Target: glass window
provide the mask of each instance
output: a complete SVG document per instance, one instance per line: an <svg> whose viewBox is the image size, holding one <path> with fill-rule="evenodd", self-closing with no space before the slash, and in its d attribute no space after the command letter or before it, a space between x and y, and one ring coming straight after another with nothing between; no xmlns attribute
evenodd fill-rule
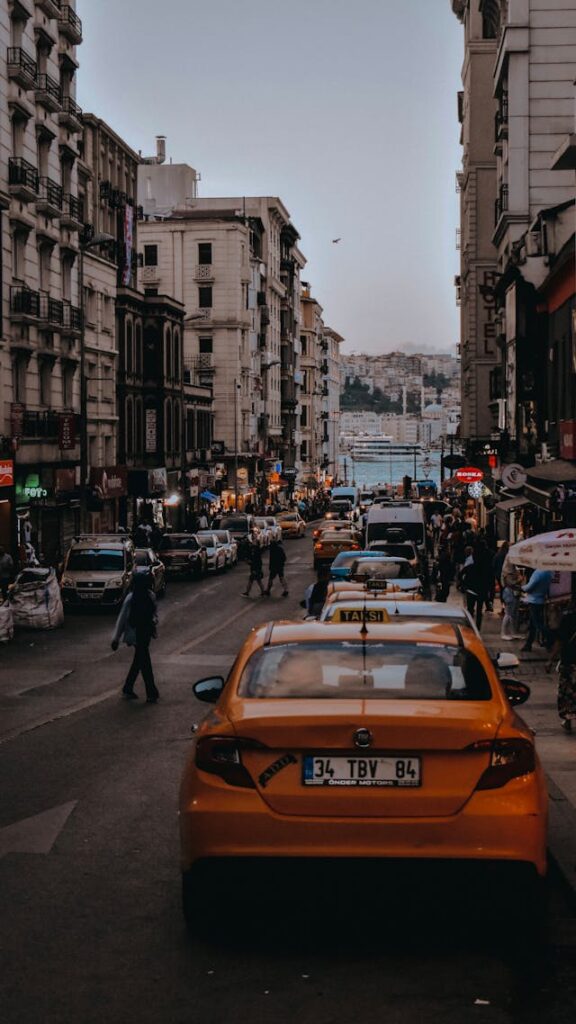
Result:
<svg viewBox="0 0 576 1024"><path fill-rule="evenodd" d="M211 354L213 351L213 341L212 337L199 337L199 350L200 354Z"/></svg>
<svg viewBox="0 0 576 1024"><path fill-rule="evenodd" d="M416 572L409 562L382 562L374 558L359 560L352 565L352 574L367 576L373 579L412 579L416 578Z"/></svg>
<svg viewBox="0 0 576 1024"><path fill-rule="evenodd" d="M186 550L195 551L199 549L199 545L195 537L191 536L181 536L173 535L173 536L164 536L160 545L160 551L175 550Z"/></svg>
<svg viewBox="0 0 576 1024"><path fill-rule="evenodd" d="M475 656L459 648L440 645L373 641L340 641L274 645L257 651L250 659L243 672L238 689L239 696L255 698L317 698L398 700L403 699L426 700L489 700L492 696L489 682L483 667Z"/></svg>
<svg viewBox="0 0 576 1024"><path fill-rule="evenodd" d="M198 290L199 298L198 302L199 308L212 308L213 302L212 286L201 286Z"/></svg>
<svg viewBox="0 0 576 1024"><path fill-rule="evenodd" d="M212 263L212 243L198 243L198 263L202 265L208 265Z"/></svg>
<svg viewBox="0 0 576 1024"><path fill-rule="evenodd" d="M158 266L158 246L156 245L148 244L144 246L144 266Z"/></svg>
<svg viewBox="0 0 576 1024"><path fill-rule="evenodd" d="M92 549L72 550L68 557L66 567L68 571L107 572L124 572L125 554L123 550L105 549Z"/></svg>

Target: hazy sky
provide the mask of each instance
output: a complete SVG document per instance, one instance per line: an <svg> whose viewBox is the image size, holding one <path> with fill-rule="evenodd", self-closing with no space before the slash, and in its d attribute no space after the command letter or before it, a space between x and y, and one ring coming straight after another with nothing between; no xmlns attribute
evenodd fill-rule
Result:
<svg viewBox="0 0 576 1024"><path fill-rule="evenodd" d="M135 149L152 154L155 134L167 135L167 153L176 162L189 162L201 172L200 196L276 195L284 201L301 236L301 247L309 262L303 274L323 307L326 322L346 337L346 349L373 352L398 348L453 350L459 334L452 279L458 268L455 238L458 210L454 181L460 158L456 104L463 44L460 27L447 0L162 0L77 0L86 40L79 49L78 102L105 120Z"/></svg>

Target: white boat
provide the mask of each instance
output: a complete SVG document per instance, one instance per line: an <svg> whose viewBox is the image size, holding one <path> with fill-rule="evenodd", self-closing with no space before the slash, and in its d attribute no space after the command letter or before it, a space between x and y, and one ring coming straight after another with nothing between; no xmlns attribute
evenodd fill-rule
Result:
<svg viewBox="0 0 576 1024"><path fill-rule="evenodd" d="M395 441L391 435L366 435L358 434L352 438L349 451L354 461L361 462L381 462L391 457L402 458L412 457L415 455L419 457L422 453L422 448L420 444L408 444Z"/></svg>

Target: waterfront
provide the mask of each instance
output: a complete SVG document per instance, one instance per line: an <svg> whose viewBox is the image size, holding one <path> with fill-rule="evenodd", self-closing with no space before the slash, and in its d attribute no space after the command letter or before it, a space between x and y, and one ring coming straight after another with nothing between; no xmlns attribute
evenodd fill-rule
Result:
<svg viewBox="0 0 576 1024"><path fill-rule="evenodd" d="M408 475L414 479L431 479L440 487L440 475L441 451L437 449L425 450L416 449L416 456L410 454L403 456L390 455L377 462L366 462L352 459L349 454L340 454L340 476L341 480L367 488L378 483L390 483L394 485L401 484L404 476Z"/></svg>

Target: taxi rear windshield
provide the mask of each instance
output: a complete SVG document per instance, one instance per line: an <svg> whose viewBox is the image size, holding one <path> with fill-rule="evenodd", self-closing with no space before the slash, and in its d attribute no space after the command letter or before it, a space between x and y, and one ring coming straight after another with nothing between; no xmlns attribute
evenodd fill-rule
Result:
<svg viewBox="0 0 576 1024"><path fill-rule="evenodd" d="M364 575L370 578L390 580L399 579L413 579L417 577L414 568L407 562L381 562L375 559L370 559L353 564L351 572L355 575Z"/></svg>
<svg viewBox="0 0 576 1024"><path fill-rule="evenodd" d="M359 640L275 645L256 651L245 667L238 688L239 696L250 698L317 698L399 700L448 700L487 701L492 697L490 684L483 667L474 655L457 647L419 643L363 642Z"/></svg>

